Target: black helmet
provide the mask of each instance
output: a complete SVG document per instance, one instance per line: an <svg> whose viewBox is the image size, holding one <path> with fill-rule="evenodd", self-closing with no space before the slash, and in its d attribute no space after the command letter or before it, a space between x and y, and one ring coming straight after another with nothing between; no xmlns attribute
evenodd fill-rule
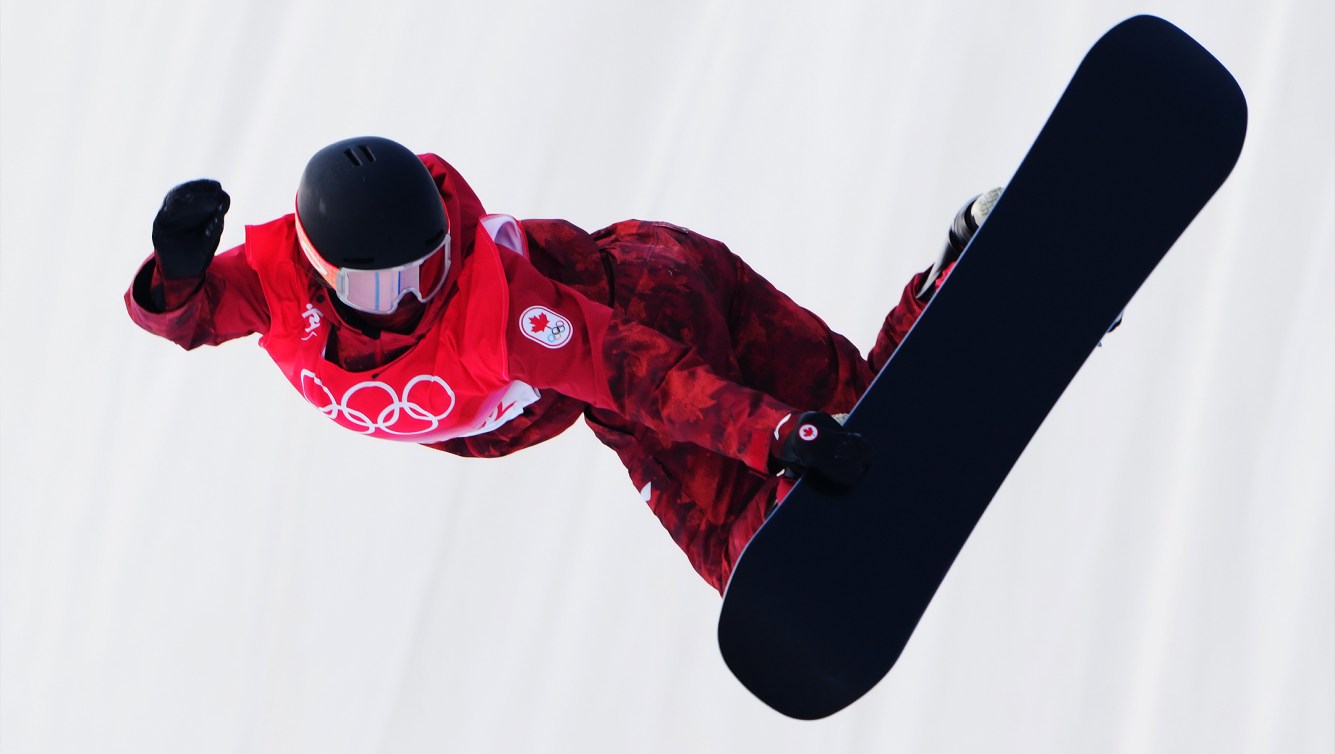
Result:
<svg viewBox="0 0 1335 754"><path fill-rule="evenodd" d="M333 143L317 152L306 165L298 188L296 204L298 223L320 257L336 267L369 270L385 269L416 261L441 246L449 229L447 215L438 189L429 171L412 151L393 141L379 137L357 137Z"/></svg>

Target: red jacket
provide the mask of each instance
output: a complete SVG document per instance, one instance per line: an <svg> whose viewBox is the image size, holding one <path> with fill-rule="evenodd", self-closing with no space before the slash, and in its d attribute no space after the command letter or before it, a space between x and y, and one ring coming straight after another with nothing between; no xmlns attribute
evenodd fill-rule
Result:
<svg viewBox="0 0 1335 754"><path fill-rule="evenodd" d="M429 302L418 325L408 334L374 330L329 297L307 272L291 231L292 216L247 229L246 243L216 256L202 281L161 280L153 257L145 263L125 297L131 318L143 328L189 349L254 334L305 397L341 425L373 435L379 429L400 430L393 407L377 410L355 402L387 390L399 401L411 389L410 368L389 376L382 367L408 362L431 365L423 352L455 354L460 362L436 367L453 394L436 405L453 406L449 399L500 397L494 414L467 415L450 433L435 427L421 436L439 447L462 455L500 455L545 440L570 425L586 404L614 412L676 441L691 442L765 472L776 426L795 409L762 393L719 378L689 347L622 316L596 298L597 283L582 288L591 297L552 277L578 276L578 264L547 277L521 253L490 246L491 237L480 225L482 206L464 180L441 158L425 154L422 161L431 170L462 248L443 290ZM541 261L579 253L590 237L569 224L550 221L525 221L523 237ZM495 267L495 291L507 301L489 310L470 295L469 270ZM327 390L329 379L302 378L302 370L317 372L311 359L340 378L374 380L374 389ZM543 396L520 416L508 402L530 385ZM324 345L315 350L294 347L303 335L317 335ZM459 387L465 373L479 374L474 387ZM441 411L416 414L420 424ZM471 317L455 316L466 307ZM522 382L518 393L505 391Z"/></svg>

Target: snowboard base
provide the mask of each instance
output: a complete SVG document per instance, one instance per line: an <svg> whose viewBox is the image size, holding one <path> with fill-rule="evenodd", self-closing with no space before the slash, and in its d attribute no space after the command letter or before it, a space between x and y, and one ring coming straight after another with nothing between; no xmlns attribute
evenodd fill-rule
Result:
<svg viewBox="0 0 1335 754"><path fill-rule="evenodd" d="M868 692L893 666L954 560L1008 473L1061 394L1142 283L1231 171L1242 146L1247 109L1240 88L1223 66L1186 34L1162 19L1139 15L1115 27L1093 46L997 204L923 314L848 419L847 427L867 437L879 449L876 467L852 489L834 494L800 481L745 548L726 589L717 634L727 666L754 695L785 715L810 720L835 713ZM1020 292L1041 291L1040 307L1025 306L1026 320L1001 324Z"/></svg>

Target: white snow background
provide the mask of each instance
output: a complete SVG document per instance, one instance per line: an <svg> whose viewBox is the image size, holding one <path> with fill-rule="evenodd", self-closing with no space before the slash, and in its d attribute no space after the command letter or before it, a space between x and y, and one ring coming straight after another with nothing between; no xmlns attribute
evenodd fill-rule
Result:
<svg viewBox="0 0 1335 754"><path fill-rule="evenodd" d="M6 754L206 752L1332 752L1335 742L1335 65L1329 0L1081 2L610 2L90 2L4 0L0 7L0 360L0 746ZM318 147L350 135L378 133L451 160L494 212L569 219L591 230L628 217L670 220L719 239L865 350L907 278L935 258L952 214L970 194L1008 180L1089 45L1116 22L1141 11L1162 15L1194 35L1235 73L1251 103L1250 135L1237 169L1132 303L1124 326L1093 356L1024 455L950 573L897 667L869 696L824 722L792 722L757 702L725 669L714 642L719 596L699 579L642 503L614 457L581 424L556 441L500 461L473 461L345 433L299 399L252 340L188 354L135 328L120 297L150 247L149 225L165 191L187 178L217 177L233 196L223 248L241 242L243 227L290 211L299 170ZM1039 279L994 324L1020 336L1044 310ZM1087 207L1089 233L1117 219Z"/></svg>

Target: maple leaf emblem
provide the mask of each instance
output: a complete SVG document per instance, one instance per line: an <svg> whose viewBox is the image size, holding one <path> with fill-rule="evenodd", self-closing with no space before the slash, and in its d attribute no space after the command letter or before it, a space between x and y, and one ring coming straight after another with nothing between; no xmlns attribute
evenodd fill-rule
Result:
<svg viewBox="0 0 1335 754"><path fill-rule="evenodd" d="M544 306L532 306L525 310L519 318L517 324L523 336L549 349L561 348L572 340L571 323L561 315Z"/></svg>

